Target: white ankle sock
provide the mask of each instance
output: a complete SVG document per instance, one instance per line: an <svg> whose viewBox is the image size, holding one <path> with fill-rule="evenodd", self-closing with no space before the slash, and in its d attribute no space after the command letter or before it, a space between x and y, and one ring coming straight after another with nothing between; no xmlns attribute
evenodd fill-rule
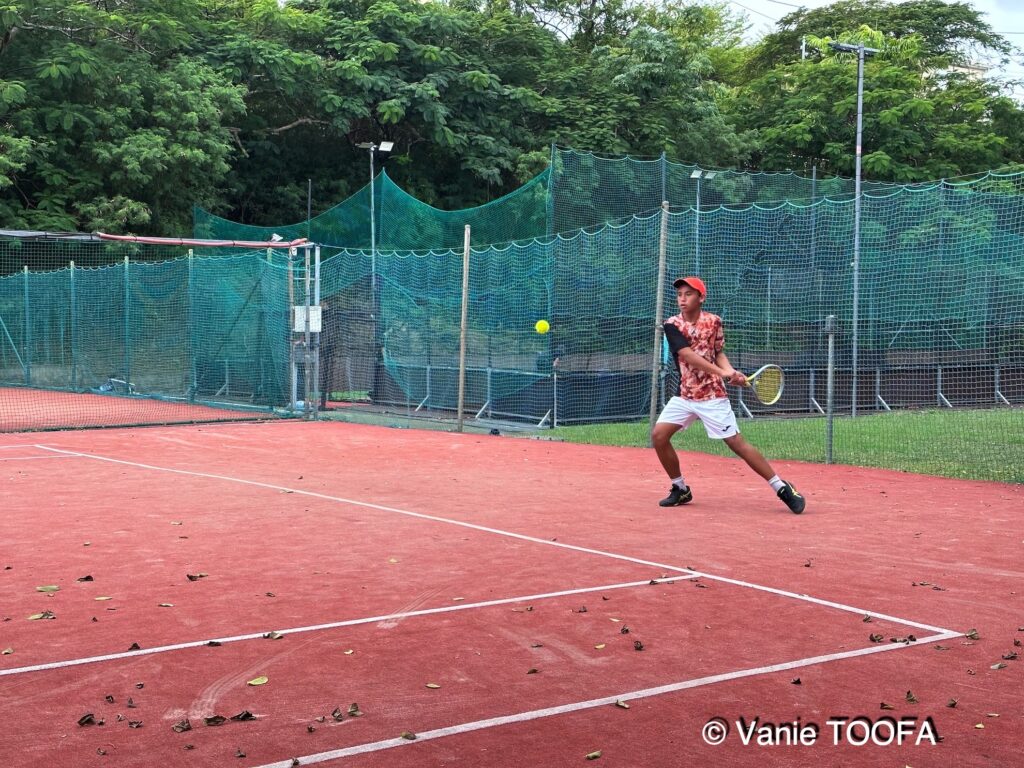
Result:
<svg viewBox="0 0 1024 768"><path fill-rule="evenodd" d="M771 478L767 481L776 492L777 492L785 486L785 482L776 474Z"/></svg>
<svg viewBox="0 0 1024 768"><path fill-rule="evenodd" d="M680 488L685 488L686 486L683 476L678 476L680 477L675 478L670 482L674 485Z"/></svg>

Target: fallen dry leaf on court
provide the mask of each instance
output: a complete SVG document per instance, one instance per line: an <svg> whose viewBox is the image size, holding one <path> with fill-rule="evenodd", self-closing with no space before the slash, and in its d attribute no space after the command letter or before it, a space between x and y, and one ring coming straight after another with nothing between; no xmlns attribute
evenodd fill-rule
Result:
<svg viewBox="0 0 1024 768"><path fill-rule="evenodd" d="M112 597L108 596L99 596L94 598L95 601L108 601L113 599Z"/></svg>
<svg viewBox="0 0 1024 768"><path fill-rule="evenodd" d="M204 718L204 724L211 727L223 725L223 723L227 722L227 718L219 715L215 715L213 716Z"/></svg>
<svg viewBox="0 0 1024 768"><path fill-rule="evenodd" d="M187 579L192 582L196 581L200 579L208 576L209 574L202 572L194 574L186 574Z"/></svg>
<svg viewBox="0 0 1024 768"><path fill-rule="evenodd" d="M269 639L273 640L280 639L284 637L284 635L276 631L272 631L263 635L263 639Z"/></svg>
<svg viewBox="0 0 1024 768"><path fill-rule="evenodd" d="M246 753L244 752L239 748L237 748L236 751L235 756L238 758L244 758L246 757Z"/></svg>
<svg viewBox="0 0 1024 768"><path fill-rule="evenodd" d="M364 713L360 709L358 703L353 703L349 706L347 714L351 717L361 717Z"/></svg>
<svg viewBox="0 0 1024 768"><path fill-rule="evenodd" d="M350 655L354 654L354 650L352 649L347 649L349 650L345 650L344 653L346 655Z"/></svg>
<svg viewBox="0 0 1024 768"><path fill-rule="evenodd" d="M978 629L971 628L964 636L967 638L973 640L978 640L979 638Z"/></svg>
<svg viewBox="0 0 1024 768"><path fill-rule="evenodd" d="M950 647L939 644L935 646L935 650L944 651L949 650L949 648Z"/></svg>
<svg viewBox="0 0 1024 768"><path fill-rule="evenodd" d="M883 710L895 710L895 706L882 702L880 705L880 709Z"/></svg>
<svg viewBox="0 0 1024 768"><path fill-rule="evenodd" d="M85 575L87 576L80 577L75 580L78 582L90 582L94 581L93 577L90 575Z"/></svg>
<svg viewBox="0 0 1024 768"><path fill-rule="evenodd" d="M638 640L637 640L635 641L634 642L634 650L637 651L642 651L644 650L644 646L642 642Z"/></svg>
<svg viewBox="0 0 1024 768"><path fill-rule="evenodd" d="M956 707L958 703L958 699L952 698L950 698L946 705L949 708L954 708Z"/></svg>
<svg viewBox="0 0 1024 768"><path fill-rule="evenodd" d="M170 524L174 526L181 526L183 523L180 521L172 521Z"/></svg>
<svg viewBox="0 0 1024 768"><path fill-rule="evenodd" d="M997 670L999 670L1007 667L1008 665L1002 662L1000 662L993 665L991 665L990 669Z"/></svg>
<svg viewBox="0 0 1024 768"><path fill-rule="evenodd" d="M615 702L615 706L624 709L629 709L630 705L624 701L620 700L619 700Z"/></svg>
<svg viewBox="0 0 1024 768"><path fill-rule="evenodd" d="M392 564L395 564L399 562L399 560L393 557L391 558L389 558L388 562Z"/></svg>
<svg viewBox="0 0 1024 768"><path fill-rule="evenodd" d="M791 680L791 684L796 685L801 685L802 683L801 678L798 677Z"/></svg>
<svg viewBox="0 0 1024 768"><path fill-rule="evenodd" d="M14 653L14 652L13 648L9 647L3 650L0 654L1 655L9 655Z"/></svg>
<svg viewBox="0 0 1024 768"><path fill-rule="evenodd" d="M414 740L418 737L414 733L407 731L403 731L400 735L401 738L408 740Z"/></svg>
<svg viewBox="0 0 1024 768"><path fill-rule="evenodd" d="M141 650L141 646L136 642L133 642L129 648L128 651L135 650Z"/></svg>
<svg viewBox="0 0 1024 768"><path fill-rule="evenodd" d="M188 731L192 730L192 726L189 719L185 719L180 721L172 726L172 730L179 733Z"/></svg>
<svg viewBox="0 0 1024 768"><path fill-rule="evenodd" d="M126 705L128 708L136 708L137 706L131 697L130 696L127 700Z"/></svg>
<svg viewBox="0 0 1024 768"><path fill-rule="evenodd" d="M979 723L974 726L976 730L977 729L983 729L985 728L984 724L980 723Z"/></svg>
<svg viewBox="0 0 1024 768"><path fill-rule="evenodd" d="M162 603L158 604L158 607L163 607L165 608L174 607L173 604L167 603Z"/></svg>
<svg viewBox="0 0 1024 768"><path fill-rule="evenodd" d="M869 615L864 615L862 619L863 622L867 623L872 621L872 617Z"/></svg>
<svg viewBox="0 0 1024 768"><path fill-rule="evenodd" d="M143 727L143 721L139 720L134 721L130 720L127 727L136 729Z"/></svg>
<svg viewBox="0 0 1024 768"><path fill-rule="evenodd" d="M621 619L617 618L610 618L610 621L615 622L621 622Z"/></svg>
<svg viewBox="0 0 1024 768"><path fill-rule="evenodd" d="M265 676L260 676L246 682L248 686L258 686L263 685L267 683L269 679Z"/></svg>
<svg viewBox="0 0 1024 768"><path fill-rule="evenodd" d="M438 684L434 683L428 683L424 686L429 689L438 689L442 687Z"/></svg>
<svg viewBox="0 0 1024 768"><path fill-rule="evenodd" d="M916 697L909 689L906 693L905 698L908 703L918 703L918 699Z"/></svg>
<svg viewBox="0 0 1024 768"><path fill-rule="evenodd" d="M880 634L875 634L873 633L869 635L869 641L876 643L880 642L885 638Z"/></svg>
<svg viewBox="0 0 1024 768"><path fill-rule="evenodd" d="M986 713L986 716L990 718L996 718L1000 717L1000 713Z"/></svg>
<svg viewBox="0 0 1024 768"><path fill-rule="evenodd" d="M466 599L463 597L454 597L453 596L452 601L463 601Z"/></svg>
<svg viewBox="0 0 1024 768"><path fill-rule="evenodd" d="M49 593L59 591L60 587L57 585L45 585L41 586L37 586L36 589L38 592Z"/></svg>
<svg viewBox="0 0 1024 768"><path fill-rule="evenodd" d="M604 649L606 646L605 642L594 646L594 648L600 650L600 649Z"/></svg>
<svg viewBox="0 0 1024 768"><path fill-rule="evenodd" d="M343 721L344 714L340 707L336 707L331 713L332 718L336 721ZM326 717L317 717L318 722L325 722Z"/></svg>
<svg viewBox="0 0 1024 768"><path fill-rule="evenodd" d="M94 715L91 713L86 713L78 719L77 724L80 726L92 725L96 723L95 722Z"/></svg>
<svg viewBox="0 0 1024 768"><path fill-rule="evenodd" d="M537 674L539 670L536 668L530 668L527 672L526 674L529 675L533 674Z"/></svg>
<svg viewBox="0 0 1024 768"><path fill-rule="evenodd" d="M230 717L230 720L235 721L246 721L257 720L256 716L251 712L247 710L243 710L243 711L237 714Z"/></svg>
<svg viewBox="0 0 1024 768"><path fill-rule="evenodd" d="M48 610L39 613L28 616L28 620L51 620L56 618L55 614Z"/></svg>
<svg viewBox="0 0 1024 768"><path fill-rule="evenodd" d="M585 760L595 760L600 758L603 753L599 750L587 754Z"/></svg>
<svg viewBox="0 0 1024 768"><path fill-rule="evenodd" d="M1011 652L1006 654L1003 654L1001 658L1004 660L1014 660L1018 659L1018 654L1015 652Z"/></svg>

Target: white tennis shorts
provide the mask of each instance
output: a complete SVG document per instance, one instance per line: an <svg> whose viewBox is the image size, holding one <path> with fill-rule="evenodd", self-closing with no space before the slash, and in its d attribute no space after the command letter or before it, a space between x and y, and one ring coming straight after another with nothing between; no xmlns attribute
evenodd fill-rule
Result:
<svg viewBox="0 0 1024 768"><path fill-rule="evenodd" d="M690 400L674 395L663 409L658 419L658 423L670 423L679 425L684 430L696 420L701 420L710 439L721 439L732 437L740 432L735 416L728 398L716 398L708 400Z"/></svg>

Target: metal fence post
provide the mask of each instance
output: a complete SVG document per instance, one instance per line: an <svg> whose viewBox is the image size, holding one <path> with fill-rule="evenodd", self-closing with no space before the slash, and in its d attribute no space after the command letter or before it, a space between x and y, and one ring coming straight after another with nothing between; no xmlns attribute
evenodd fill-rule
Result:
<svg viewBox="0 0 1024 768"><path fill-rule="evenodd" d="M653 431L657 411L659 384L659 375L662 353L662 317L664 309L664 289L667 254L667 238L669 205L668 201L662 201L662 208L660 226L658 272L656 283L655 331L652 360L649 414L649 429Z"/></svg>
<svg viewBox="0 0 1024 768"><path fill-rule="evenodd" d="M835 366L835 345L836 315L828 315L825 321L825 330L828 336L827 377L826 408L825 459L826 464L833 464L834 418L834 388Z"/></svg>
<svg viewBox="0 0 1024 768"><path fill-rule="evenodd" d="M31 348L31 317L30 310L29 269L27 265L23 265L24 287L24 324L23 341L25 354L24 357L24 372L26 385L31 385L31 365L32 361Z"/></svg>
<svg viewBox="0 0 1024 768"><path fill-rule="evenodd" d="M463 262L461 302L458 386L457 419L457 431L462 433L464 426L464 415L468 321L468 305L471 240L471 225L465 224L464 231Z"/></svg>

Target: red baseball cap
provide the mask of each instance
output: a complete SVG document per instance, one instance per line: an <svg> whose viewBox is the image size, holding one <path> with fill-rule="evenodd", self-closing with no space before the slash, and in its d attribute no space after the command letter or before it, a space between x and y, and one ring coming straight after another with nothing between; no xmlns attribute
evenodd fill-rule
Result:
<svg viewBox="0 0 1024 768"><path fill-rule="evenodd" d="M707 298L707 290L704 281L698 277L690 276L692 277L678 278L673 282L673 287L677 289L684 284L698 291L703 298Z"/></svg>

